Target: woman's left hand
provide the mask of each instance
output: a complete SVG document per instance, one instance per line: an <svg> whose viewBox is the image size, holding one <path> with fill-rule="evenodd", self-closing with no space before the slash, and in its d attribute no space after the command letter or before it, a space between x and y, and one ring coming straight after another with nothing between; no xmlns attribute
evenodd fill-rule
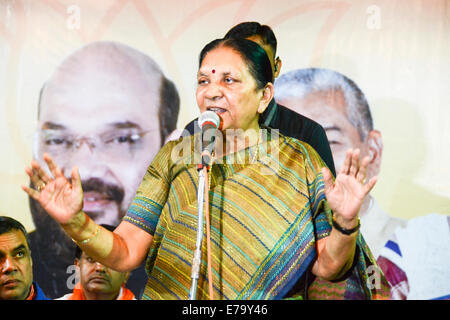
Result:
<svg viewBox="0 0 450 320"><path fill-rule="evenodd" d="M330 207L338 224L345 228L351 229L357 225L359 210L365 198L377 182L377 176L371 178L366 184L365 179L368 165L371 159L367 156L359 163L360 153L359 149L354 150L348 149L345 160L343 165L334 182L333 183L332 175L328 168L322 168L322 173L324 178L325 190L325 194Z"/></svg>

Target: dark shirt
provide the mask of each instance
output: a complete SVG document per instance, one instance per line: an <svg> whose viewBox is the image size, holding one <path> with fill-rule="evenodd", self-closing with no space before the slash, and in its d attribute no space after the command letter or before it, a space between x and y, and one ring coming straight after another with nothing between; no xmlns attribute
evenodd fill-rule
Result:
<svg viewBox="0 0 450 320"><path fill-rule="evenodd" d="M265 111L260 117L259 123L266 126L274 129L278 129L280 133L286 136L295 138L307 143L314 148L328 167L334 176L336 175L333 158L327 137L325 131L321 125L309 118L295 112L290 109L278 104L273 99ZM199 131L197 119L193 119L185 128L191 135Z"/></svg>

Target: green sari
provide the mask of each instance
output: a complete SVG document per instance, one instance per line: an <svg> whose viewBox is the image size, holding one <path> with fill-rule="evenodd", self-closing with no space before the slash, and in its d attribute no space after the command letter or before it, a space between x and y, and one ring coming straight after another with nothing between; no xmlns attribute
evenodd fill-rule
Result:
<svg viewBox="0 0 450 320"><path fill-rule="evenodd" d="M298 140L280 135L275 138L269 136L265 142L225 157L222 164L212 164L209 176L210 182L211 260L214 299L279 299L291 297L303 298L306 291L302 289L296 290L298 284L304 282L310 267L317 257L316 242L331 233L331 212L325 199L323 178L320 169L325 166L321 158L309 145ZM154 236L146 264L148 279L143 299L188 299L191 282L191 267L197 232L197 195L198 179L195 142L197 137L192 136L168 143L162 148L149 167L124 220L136 225ZM371 288L368 280L371 276L366 271L370 265L381 275L384 286L384 278L360 234L357 241L357 252L353 266L345 278L336 283L325 282L317 278L310 287L311 298L321 298L325 291L325 297L363 299L380 297L378 288ZM209 299L206 257L206 240L202 247L202 261L197 291L198 299ZM252 160L256 156L254 163L228 163L241 157ZM190 152L182 154L180 147L185 142L190 143Z"/></svg>

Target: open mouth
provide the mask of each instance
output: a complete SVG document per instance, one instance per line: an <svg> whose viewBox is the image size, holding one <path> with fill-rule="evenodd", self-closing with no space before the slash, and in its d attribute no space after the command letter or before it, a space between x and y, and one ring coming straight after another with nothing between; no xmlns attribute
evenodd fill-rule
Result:
<svg viewBox="0 0 450 320"><path fill-rule="evenodd" d="M95 211L103 208L108 205L115 200L107 194L93 191L91 191L89 192L84 193L83 197L84 203L83 209L87 211Z"/></svg>
<svg viewBox="0 0 450 320"><path fill-rule="evenodd" d="M97 178L91 178L85 181L82 181L83 194L84 202L85 206L92 207L110 205L114 202L119 204L123 200L124 194L124 190L120 187L118 185L107 183L101 179Z"/></svg>
<svg viewBox="0 0 450 320"><path fill-rule="evenodd" d="M227 110L223 108L217 107L208 107L207 110L212 111L219 114L226 112Z"/></svg>

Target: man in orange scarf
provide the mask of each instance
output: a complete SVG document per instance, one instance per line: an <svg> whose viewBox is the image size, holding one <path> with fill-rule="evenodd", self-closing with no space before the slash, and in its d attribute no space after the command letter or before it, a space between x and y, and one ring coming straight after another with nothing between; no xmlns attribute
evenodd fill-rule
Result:
<svg viewBox="0 0 450 320"><path fill-rule="evenodd" d="M72 293L67 294L55 300L136 300L133 292L126 288L125 285L128 279L130 272L119 272L104 266L87 255L77 246L75 264L79 272L80 280L75 286ZM101 225L112 232L115 228L107 225Z"/></svg>

